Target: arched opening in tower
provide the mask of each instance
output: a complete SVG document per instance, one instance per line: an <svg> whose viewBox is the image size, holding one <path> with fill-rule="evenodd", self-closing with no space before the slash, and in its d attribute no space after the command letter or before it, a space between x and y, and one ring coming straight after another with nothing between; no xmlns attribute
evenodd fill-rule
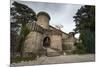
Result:
<svg viewBox="0 0 100 67"><path fill-rule="evenodd" d="M45 37L43 41L43 45L45 48L50 47L50 38L49 37Z"/></svg>

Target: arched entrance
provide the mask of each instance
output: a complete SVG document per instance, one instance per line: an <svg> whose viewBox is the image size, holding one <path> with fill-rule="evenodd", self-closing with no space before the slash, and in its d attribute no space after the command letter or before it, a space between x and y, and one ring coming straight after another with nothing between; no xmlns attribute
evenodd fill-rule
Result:
<svg viewBox="0 0 100 67"><path fill-rule="evenodd" d="M50 38L49 37L45 37L43 41L43 47L47 48L50 47Z"/></svg>

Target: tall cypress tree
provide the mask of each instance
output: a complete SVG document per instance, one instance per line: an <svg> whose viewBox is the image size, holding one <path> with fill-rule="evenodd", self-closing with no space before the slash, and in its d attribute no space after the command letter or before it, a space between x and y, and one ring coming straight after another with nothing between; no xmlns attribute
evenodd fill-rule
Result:
<svg viewBox="0 0 100 67"><path fill-rule="evenodd" d="M79 9L74 17L75 20L74 20L76 24L76 28L73 30L77 33L80 33L80 39L81 39L84 46L85 49L86 47L86 52L89 53L95 53L95 6L92 6L86 5L84 6L83 6Z"/></svg>
<svg viewBox="0 0 100 67"><path fill-rule="evenodd" d="M11 13L10 11L11 17L11 21L12 19L11 23L11 27L12 29L20 27L21 28L20 35L19 35L21 39L20 40L20 44L18 49L20 50L18 51L22 51L23 43L25 39L26 36L28 35L29 31L27 27L26 26L27 23L31 23L35 21L36 21L36 13L30 8L26 5L24 4L19 3L15 1L12 3L12 7L10 9Z"/></svg>

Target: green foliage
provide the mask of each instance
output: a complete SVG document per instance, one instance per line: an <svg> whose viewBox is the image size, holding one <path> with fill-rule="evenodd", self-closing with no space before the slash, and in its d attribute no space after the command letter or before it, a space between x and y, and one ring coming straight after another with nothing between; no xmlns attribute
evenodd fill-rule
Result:
<svg viewBox="0 0 100 67"><path fill-rule="evenodd" d="M74 20L76 24L76 28L74 29L75 33L80 33L80 40L82 40L82 43L86 49L85 49L87 53L95 53L95 6L90 6L87 5L83 6L79 9L74 17L75 20Z"/></svg>
<svg viewBox="0 0 100 67"><path fill-rule="evenodd" d="M11 56L11 63L15 63L13 62L17 63L21 61L21 57L17 56L19 57L12 58Z"/></svg>
<svg viewBox="0 0 100 67"><path fill-rule="evenodd" d="M30 32L30 30L25 26L23 27L22 27L20 35L21 40L20 38L20 40L19 51L22 52L24 45L23 47L24 43L24 42L27 36Z"/></svg>
<svg viewBox="0 0 100 67"><path fill-rule="evenodd" d="M84 45L86 48L87 53L95 53L95 33L88 30L87 32L87 30L83 33L85 34L81 34L80 37L83 41Z"/></svg>
<svg viewBox="0 0 100 67"><path fill-rule="evenodd" d="M30 30L25 26L23 26L21 30L20 36L22 36L24 38L29 34Z"/></svg>
<svg viewBox="0 0 100 67"><path fill-rule="evenodd" d="M82 54L86 53L84 45L81 43L75 43L74 46L75 44L76 48L73 52L75 54Z"/></svg>
<svg viewBox="0 0 100 67"><path fill-rule="evenodd" d="M11 11L12 19L13 19L17 20L13 22L18 23L22 24L22 26L28 24L26 23L32 22L36 20L36 15L34 11L26 5L19 3L15 1L14 1L12 5L15 7L11 7Z"/></svg>
<svg viewBox="0 0 100 67"><path fill-rule="evenodd" d="M11 63L20 63L22 61L31 61L36 59L36 55L34 53L33 55L25 57L21 56L16 56L18 57L11 58Z"/></svg>
<svg viewBox="0 0 100 67"><path fill-rule="evenodd" d="M20 40L20 36L15 32L17 31L11 31L10 36L11 34L10 39L11 37L10 42L11 43L10 46L11 46L10 50L12 55L15 54L13 53L18 51L19 42Z"/></svg>
<svg viewBox="0 0 100 67"><path fill-rule="evenodd" d="M19 34L20 38L20 42L19 40L20 44L18 50L20 52L22 52L23 48L23 42L24 42L26 37L29 33L30 31L26 26L27 23L31 23L35 21L36 21L36 13L30 8L26 5L24 4L19 3L15 1L11 4L14 6L10 8L11 12L10 11L11 17L11 21L12 19L11 23L11 27L12 29L17 28L21 28L21 31L17 31L17 33L20 32L20 36Z"/></svg>
<svg viewBox="0 0 100 67"><path fill-rule="evenodd" d="M85 54L87 53L83 50L77 49L72 52L74 54Z"/></svg>
<svg viewBox="0 0 100 67"><path fill-rule="evenodd" d="M83 6L79 9L74 17L72 17L76 20L74 20L76 24L76 27L75 32L81 32L81 30L87 30L88 29L92 31L95 31L95 6L90 6L87 5Z"/></svg>

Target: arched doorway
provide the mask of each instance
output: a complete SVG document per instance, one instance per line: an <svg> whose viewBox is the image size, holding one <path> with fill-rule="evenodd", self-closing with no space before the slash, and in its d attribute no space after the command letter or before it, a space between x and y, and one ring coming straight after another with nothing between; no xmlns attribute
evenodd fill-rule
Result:
<svg viewBox="0 0 100 67"><path fill-rule="evenodd" d="M50 38L49 37L45 37L43 41L43 47L48 48L46 47L50 47Z"/></svg>

